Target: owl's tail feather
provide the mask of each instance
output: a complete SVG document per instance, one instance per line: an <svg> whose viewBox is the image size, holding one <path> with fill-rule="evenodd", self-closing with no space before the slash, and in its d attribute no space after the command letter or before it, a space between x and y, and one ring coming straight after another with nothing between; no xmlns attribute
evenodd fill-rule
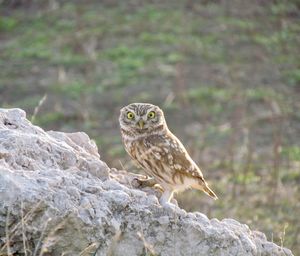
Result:
<svg viewBox="0 0 300 256"><path fill-rule="evenodd" d="M218 198L216 194L206 185L207 186L203 187L203 190L204 192L215 200L219 199Z"/></svg>
<svg viewBox="0 0 300 256"><path fill-rule="evenodd" d="M206 182L205 183L197 184L191 186L196 189L201 190L207 194L208 195L215 200L219 199L218 198L216 194L210 189Z"/></svg>

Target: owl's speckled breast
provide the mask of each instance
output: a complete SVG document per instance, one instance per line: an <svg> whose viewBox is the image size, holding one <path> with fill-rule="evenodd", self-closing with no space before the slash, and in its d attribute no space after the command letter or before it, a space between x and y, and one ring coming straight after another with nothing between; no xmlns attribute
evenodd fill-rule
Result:
<svg viewBox="0 0 300 256"><path fill-rule="evenodd" d="M140 167L145 171L147 175L154 177L163 187L172 186L175 184L181 185L185 182L180 174L176 170L176 168L181 167L179 164L174 164L173 158L170 145L176 143L174 142L172 143L168 141L168 137L160 135L152 135L137 139L125 142L124 140L126 149L136 165Z"/></svg>

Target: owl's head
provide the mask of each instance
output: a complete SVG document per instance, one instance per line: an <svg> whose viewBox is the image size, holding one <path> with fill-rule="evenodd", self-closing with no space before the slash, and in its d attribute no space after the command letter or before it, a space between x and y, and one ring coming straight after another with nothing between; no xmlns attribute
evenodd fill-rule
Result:
<svg viewBox="0 0 300 256"><path fill-rule="evenodd" d="M120 111L120 115L119 120L121 129L129 130L138 134L148 133L155 130L162 130L166 128L166 124L163 112L159 107L152 104L146 103L133 103L123 107Z"/></svg>

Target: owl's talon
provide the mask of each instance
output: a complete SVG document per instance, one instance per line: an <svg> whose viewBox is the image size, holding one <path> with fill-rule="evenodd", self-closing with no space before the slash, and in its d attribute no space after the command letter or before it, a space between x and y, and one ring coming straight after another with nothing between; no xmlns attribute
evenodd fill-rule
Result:
<svg viewBox="0 0 300 256"><path fill-rule="evenodd" d="M132 182L134 187L140 188L149 187L153 187L156 183L154 178L148 178L144 179L138 178L134 178Z"/></svg>
<svg viewBox="0 0 300 256"><path fill-rule="evenodd" d="M141 187L141 182L138 178L134 178L131 183L132 183L133 187L137 188Z"/></svg>

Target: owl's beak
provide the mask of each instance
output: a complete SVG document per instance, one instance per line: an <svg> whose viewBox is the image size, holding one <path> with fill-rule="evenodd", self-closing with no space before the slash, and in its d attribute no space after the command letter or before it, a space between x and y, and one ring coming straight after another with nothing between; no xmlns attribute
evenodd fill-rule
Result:
<svg viewBox="0 0 300 256"><path fill-rule="evenodd" d="M142 129L144 128L144 124L145 124L143 120L142 119L138 121L138 124L141 130Z"/></svg>

